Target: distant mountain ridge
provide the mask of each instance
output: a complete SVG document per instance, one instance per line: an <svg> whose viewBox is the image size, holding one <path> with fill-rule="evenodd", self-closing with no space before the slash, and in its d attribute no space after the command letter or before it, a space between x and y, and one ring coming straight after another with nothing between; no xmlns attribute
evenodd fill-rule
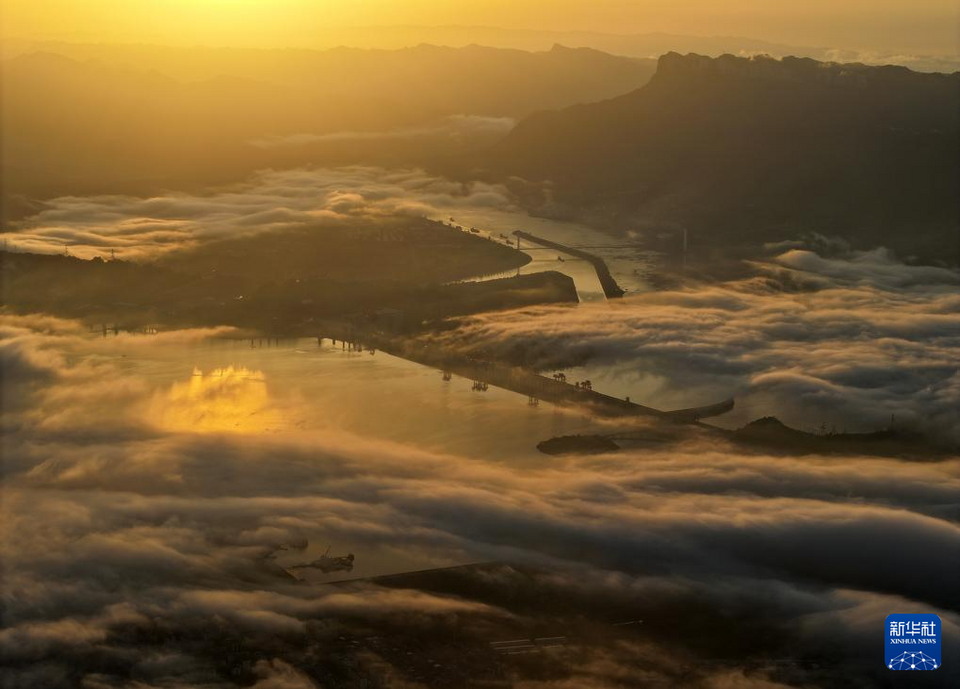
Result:
<svg viewBox="0 0 960 689"><path fill-rule="evenodd" d="M311 164L393 163L420 164L419 158L470 145L476 132L442 132L427 143L421 134L414 143L401 141L406 130L420 130L459 115L515 120L542 108L553 108L619 95L646 83L655 69L655 61L608 55L592 49L573 49L556 46L545 53L474 46L454 48L423 45L394 51L343 48L321 51L130 47L129 51L105 49L99 56L77 59L52 53L25 54L0 62L0 82L3 86L0 119L3 131L3 194L40 197L63 194L135 192L241 180L253 169ZM270 137L297 137L309 141L334 132L387 132L393 141L327 143L323 146L290 146L268 150L249 144Z"/></svg>
<svg viewBox="0 0 960 689"><path fill-rule="evenodd" d="M817 82L824 85L851 86L858 88L883 87L909 84L935 86L950 83L950 79L956 80L960 74L920 73L898 65L866 65L859 63L824 62L804 57L786 56L777 60L765 54L747 57L723 55L714 58L695 54L682 55L674 51L660 57L655 77L661 79L680 79L732 77L802 83Z"/></svg>
<svg viewBox="0 0 960 689"><path fill-rule="evenodd" d="M777 57L790 55L843 62L861 61L870 64L899 64L924 72L960 70L960 55L943 45L932 54L914 54L903 47L854 50L832 47L795 45L737 35L687 35L658 32L632 33L609 33L586 30L562 31L479 26L356 26L312 30L304 49L283 50L289 54L348 48L392 50L426 44L455 47L475 45L531 51L547 51L554 45L592 48L609 54L654 59L670 51L716 56L729 53L739 55L766 54ZM14 41L0 46L5 56L42 50L59 53L81 59L95 58L113 60L121 58L148 68L156 59L155 51L176 52L185 48L134 45L68 43L60 41ZM201 51L208 59L211 53L248 52L269 60L269 54L278 50L266 48L187 48Z"/></svg>
<svg viewBox="0 0 960 689"><path fill-rule="evenodd" d="M960 110L960 75L915 73L905 68L826 63L805 58L709 57L671 53L661 57L656 74L646 86L614 99L531 115L473 165L500 179L516 176L552 183L553 191L540 210L593 220L617 229L692 230L702 241L749 242L779 241L806 232L843 236L859 246L887 245L901 254L957 260L960 229L958 114Z"/></svg>

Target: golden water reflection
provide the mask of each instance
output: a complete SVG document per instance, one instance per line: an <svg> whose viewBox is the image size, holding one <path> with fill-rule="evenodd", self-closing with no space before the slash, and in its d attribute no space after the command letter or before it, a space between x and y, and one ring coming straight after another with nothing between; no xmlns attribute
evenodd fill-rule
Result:
<svg viewBox="0 0 960 689"><path fill-rule="evenodd" d="M158 425L167 430L182 432L230 432L247 433L277 430L284 426L282 413L271 400L264 375L261 371L240 367L215 368L207 373L195 368L189 380L175 383L165 392L155 398L151 416Z"/></svg>

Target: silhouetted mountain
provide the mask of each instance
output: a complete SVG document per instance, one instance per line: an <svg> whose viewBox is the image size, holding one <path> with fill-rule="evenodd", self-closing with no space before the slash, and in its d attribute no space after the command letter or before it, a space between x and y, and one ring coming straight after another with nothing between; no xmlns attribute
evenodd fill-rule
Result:
<svg viewBox="0 0 960 689"><path fill-rule="evenodd" d="M870 64L895 64L926 72L960 70L960 57L948 46L928 46L927 53L914 54L901 47L895 50L875 46L871 49L855 50L832 47L786 44L737 35L689 35L659 32L635 33L609 33L585 30L554 30L484 26L453 25L449 26L394 26L318 27L310 32L309 46L318 49L344 47L374 49L398 49L426 44L456 47L476 45L532 51L547 51L555 44L592 48L609 54L656 59L667 52L694 53L712 56L767 54L775 57L796 56L845 62L861 61ZM122 61L141 69L155 69L179 78L208 78L218 73L230 73L238 58L245 56L250 70L270 70L271 64L310 51L302 50L270 51L252 49L75 43L56 41L33 41L12 39L5 42L3 50L7 56L40 51L56 52L79 60L96 59L112 62ZM169 71L175 63L177 72Z"/></svg>
<svg viewBox="0 0 960 689"><path fill-rule="evenodd" d="M843 236L860 245L888 245L903 254L956 260L960 229L958 197L958 113L960 109L960 75L922 74L903 68L824 63L798 58L710 58L672 53L661 57L656 75L644 88L610 100L534 115L522 122L478 163L500 178L514 175L553 182L553 195L542 200L544 211L590 218L622 230L691 230L694 242L757 242L783 240L808 231Z"/></svg>
<svg viewBox="0 0 960 689"><path fill-rule="evenodd" d="M742 445L761 448L765 451L785 453L792 455L814 454L823 455L855 455L897 457L904 459L931 460L949 456L956 452L957 448L933 442L918 432L907 428L890 428L864 433L855 433L828 431L824 428L820 434L807 432L789 427L775 417L761 417L738 429L724 433L731 439Z"/></svg>
<svg viewBox="0 0 960 689"><path fill-rule="evenodd" d="M591 50L558 47L539 53L471 46L457 49L423 45L396 51L339 48L328 51L129 47L130 60L122 49L109 59L79 61L49 53L22 55L2 62L4 159L5 194L43 195L100 191L114 193L156 185L178 187L240 178L252 168L312 163L391 162L406 155L455 151L478 142L486 146L513 124L512 120L539 110L623 94L647 82L655 67L654 61L617 57Z"/></svg>

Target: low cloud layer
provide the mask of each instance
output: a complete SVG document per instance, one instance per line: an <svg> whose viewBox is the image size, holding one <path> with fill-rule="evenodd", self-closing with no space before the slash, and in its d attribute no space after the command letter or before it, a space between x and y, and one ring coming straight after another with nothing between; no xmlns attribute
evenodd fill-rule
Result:
<svg viewBox="0 0 960 689"><path fill-rule="evenodd" d="M370 167L349 167L345 168L299 169L260 172L247 182L205 194L172 193L148 198L121 196L60 197L47 202L44 210L18 223L5 237L13 250L60 254L66 249L79 257L108 256L113 249L118 258L137 259L211 240L296 227L314 227L321 231L324 225L361 217L400 215L444 217L461 208L495 207L501 209L513 207L511 196L504 187L477 182L464 184L432 176L418 170L389 171Z"/></svg>
<svg viewBox="0 0 960 689"><path fill-rule="evenodd" d="M386 130L366 131L346 131L322 133L302 133L290 135L276 135L250 140L250 144L259 148L271 148L305 146L313 144L335 142L376 141L385 141L411 139L456 139L480 136L493 136L506 134L515 126L516 120L509 117L491 117L476 115L460 114L444 118L434 123Z"/></svg>
<svg viewBox="0 0 960 689"><path fill-rule="evenodd" d="M772 414L803 428L825 424L852 430L875 430L894 422L958 442L960 423L960 274L950 269L900 264L881 250L845 258L825 259L810 251L790 250L768 263L756 264L757 277L741 281L636 295L619 301L575 306L550 306L474 316L440 337L444 344L472 354L506 356L546 370L588 364L614 368L620 376L645 376L663 379L660 397L677 405L735 397L747 417L735 416L740 421Z"/></svg>
<svg viewBox="0 0 960 689"><path fill-rule="evenodd" d="M798 658L829 645L871 659L886 613L903 609L938 612L948 640L960 634L955 574L960 564L960 460L917 464L889 460L743 456L732 448L694 444L591 458L545 458L538 464L484 461L341 433L288 429L280 434L223 428L172 428L149 410L159 394L177 389L136 376L108 349L114 341L88 337L79 324L50 317L0 316L0 354L21 368L12 386L4 386L3 502L4 622L0 649L11 686L231 686L221 651L203 650L219 638L236 639L254 663L245 671L257 687L311 687L311 668L333 653L346 620L383 636L393 629L430 638L469 633L479 654L495 629L534 624L506 604L459 595L361 583L337 587L295 582L269 556L278 545L305 539L315 543L348 543L360 558L379 549L419 556L423 566L482 561L508 562L542 572L537 584L548 600L632 601L661 636L686 623L684 610L697 609L788 640ZM520 686L611 686L641 678L650 686L675 686L695 675L704 687L811 686L839 670L714 664L707 645L719 627L670 644L672 665L656 664L663 651L651 637L625 638L558 662L558 680ZM696 312L704 333L717 329L720 316L750 312L761 327L778 328L777 310L757 307L767 292L743 287L699 294L673 293L654 298ZM226 333L189 331L166 334L171 343ZM788 324L803 329L806 302L796 302ZM213 385L211 394L245 396L242 385ZM128 335L127 351L150 347L150 336ZM604 311L608 323L638 307L629 303ZM496 589L509 592L517 578L506 569ZM258 413L279 403L268 395L256 397ZM829 292L803 293L806 299L833 299ZM648 318L636 317L632 328L649 327ZM928 307L919 320L944 311ZM738 335L736 323L722 332Z"/></svg>
<svg viewBox="0 0 960 689"><path fill-rule="evenodd" d="M823 52L822 59L837 62L853 62L871 65L900 65L916 71L950 73L960 71L960 60L956 55L948 54L938 55L903 53L890 53L879 51L863 51L839 49L828 49Z"/></svg>

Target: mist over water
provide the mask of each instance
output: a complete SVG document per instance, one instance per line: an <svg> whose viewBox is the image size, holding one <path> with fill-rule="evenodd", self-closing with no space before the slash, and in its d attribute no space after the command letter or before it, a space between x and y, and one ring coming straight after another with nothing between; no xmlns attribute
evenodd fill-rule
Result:
<svg viewBox="0 0 960 689"><path fill-rule="evenodd" d="M890 606L936 611L949 634L957 633L956 600L949 574L956 566L958 469L956 460L923 464L873 458L767 457L712 442L653 447L594 457L547 457L532 449L538 439L560 433L614 430L571 410L529 406L523 397L501 391L473 392L469 380L443 381L439 372L378 353L358 352L310 339L273 343L227 329L102 337L73 320L7 316L0 321L0 351L8 376L4 391L4 556L10 601L0 644L11 663L38 662L48 683L59 683L62 653L81 658L126 653L114 630L159 623L185 634L219 634L217 625L228 624L258 649L281 637L293 648L316 620L339 614L391 625L408 615L437 624L451 614L470 630L512 613L465 599L364 585L357 590L293 584L278 569L331 552L357 554L353 577L495 560L547 568L545 584L563 591L640 597L652 615L658 601L737 611L762 627L770 615L801 656L825 642L868 648ZM883 567L890 554L883 542L892 533L929 567L923 581L905 580ZM165 669L134 659L138 672L158 678L213 672L208 656L178 652ZM264 560L277 546L303 539L310 547ZM307 571L302 577L316 583L344 577ZM629 666L629 642L609 662ZM676 624L663 618L656 630Z"/></svg>
<svg viewBox="0 0 960 689"><path fill-rule="evenodd" d="M104 370L102 385L110 386L107 370L117 367L124 381L137 386L139 402L122 415L128 422L164 434L194 434L214 439L224 434L254 438L359 438L450 456L452 462L469 461L508 465L516 469L544 467L549 460L534 448L539 439L597 429L597 423L581 410L530 406L526 397L493 387L481 392L472 390L472 381L456 376L446 382L438 371L375 350L355 351L326 337L320 345L315 338L280 341L264 337L243 338L229 333L222 337L165 342L163 337L127 335L81 335L77 346L83 361L93 361ZM478 554L463 554L459 559L427 552L410 553L370 543L353 573L328 575L307 572L308 579L327 580L361 577L472 561ZM287 565L319 556L328 543L317 542L307 552L281 556L279 563ZM278 473L280 485L286 480Z"/></svg>
<svg viewBox="0 0 960 689"><path fill-rule="evenodd" d="M587 247L585 250L604 259L618 285L629 293L647 291L651 286L644 276L656 263L656 253L642 248L631 237L617 237L582 224L554 219L532 216L519 209L508 210L484 205L459 208L455 221L468 228L475 227L504 242L503 234L515 245L516 239L512 233L519 230L574 248ZM599 301L605 299L594 268L584 261L555 250L541 247L523 239L520 247L531 256L532 262L519 270L521 274L551 270L567 274L575 280L580 301ZM516 272L487 277L507 276Z"/></svg>
<svg viewBox="0 0 960 689"><path fill-rule="evenodd" d="M736 396L738 408L715 422L732 428L772 414L809 431L823 426L862 431L885 427L893 417L912 424L922 419L916 405L946 410L953 403L955 368L947 363L955 348L956 304L949 298L960 279L951 269L904 265L880 250L827 259L807 250L789 250L753 267L759 278L719 286L691 284L660 297L649 281L650 271L659 269L657 253L639 248L631 236L613 236L578 223L529 216L503 186L480 183L461 184L414 169L353 168L304 168L259 173L243 184L199 194L173 193L163 197L67 197L50 201L44 211L21 222L8 239L15 249L59 251L58 246L85 257L116 250L119 256L149 260L165 253L227 237L302 228L316 233L345 221L370 220L392 214L429 217L504 245L516 246L515 229L586 250L603 258L627 296L621 303L605 303L594 269L588 262L522 241L522 248L533 259L520 269L472 278L481 280L555 270L573 278L583 310L551 307L477 318L481 332L470 344L502 349L534 347L527 363L546 371L565 371L572 380L592 380L599 391L663 409L697 406ZM821 357L844 357L846 349L833 350L834 342L862 349L860 363L842 362L814 376L801 362L806 352L796 346L820 341ZM888 322L893 312L925 314L928 323L915 330ZM889 386L857 379L885 367ZM910 350L925 351L926 364L903 357ZM768 338L760 341L750 331L769 326ZM432 374L408 364L411 376ZM778 353L767 360L759 352L765 348ZM408 437L430 438L418 429ZM216 367L239 362L210 361ZM878 299L885 302L887 311L875 307ZM850 330L850 323L859 323L863 330ZM547 332L556 339L539 342Z"/></svg>
<svg viewBox="0 0 960 689"><path fill-rule="evenodd" d="M446 382L439 371L375 350L353 351L325 336L322 346L314 339L277 340L259 337L204 340L188 346L125 347L120 337L115 345L109 337L92 340L88 346L100 355L122 363L126 374L149 381L162 397L167 389L168 404L196 417L192 429L200 427L205 413L222 407L224 400L209 393L223 377L236 379L237 428L224 424L211 430L280 434L296 431L346 433L489 461L519 463L543 461L530 440L589 427L594 423L581 410L530 407L525 396L492 387L484 392L471 391L472 381L456 376ZM260 396L244 409L245 390L258 390ZM179 387L193 381L199 381L194 393L179 394ZM181 426L171 430L190 430Z"/></svg>
<svg viewBox="0 0 960 689"><path fill-rule="evenodd" d="M889 0L862 12L800 5L753 25L737 5L690 9L682 35L659 33L622 7L598 26L594 4L546 14L540 2L480 9L438 2L399 12L502 15L529 28L337 26L328 3L158 2L146 29L120 0L87 3L75 12L46 12L38 0L12 18L31 30L3 50L0 333L0 687L12 689L492 689L837 689L904 686L881 642L892 612L937 616L943 641L932 684L960 687L960 296L955 209L957 74L931 73L956 63L928 29L946 14ZM129 32L122 45L46 42L108 13L103 37ZM786 20L794 33L744 38L696 28L777 26ZM168 34L175 45L136 43L135 34ZM914 37L890 43L880 23Z"/></svg>
<svg viewBox="0 0 960 689"><path fill-rule="evenodd" d="M319 232L340 222L360 218L376 219L388 214L422 215L435 220L453 223L497 242L515 246L514 230L521 230L574 247L588 246L590 252L603 257L619 285L630 293L650 289L643 275L655 262L654 254L634 246L630 239L616 238L580 224L531 216L522 210L504 187L477 182L464 185L414 169L400 170L356 166L344 168L312 168L260 172L245 183L203 193L176 193L146 198L118 196L65 197L49 200L42 211L15 224L15 230L6 234L8 245L14 251L65 252L84 258L114 255L121 259L150 260L169 252L224 238L296 228L308 228ZM581 301L603 300L603 294L593 267L582 260L524 242L532 261L518 270L476 277L490 279L552 270L573 277Z"/></svg>

